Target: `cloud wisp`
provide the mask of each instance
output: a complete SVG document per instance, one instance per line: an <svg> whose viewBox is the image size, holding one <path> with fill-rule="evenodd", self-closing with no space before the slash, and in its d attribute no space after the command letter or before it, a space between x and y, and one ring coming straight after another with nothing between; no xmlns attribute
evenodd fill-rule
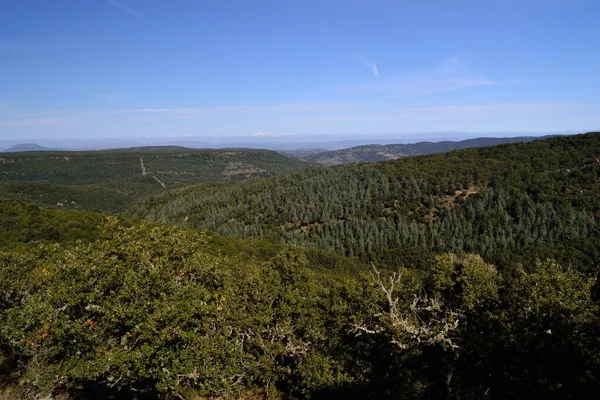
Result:
<svg viewBox="0 0 600 400"><path fill-rule="evenodd" d="M238 136L253 140L266 139L292 140L296 138L322 134L345 135L349 133L364 135L386 132L428 132L441 131L472 132L495 131L522 131L526 130L544 132L568 130L589 131L583 127L600 126L600 104L591 104L572 102L513 102L481 104L442 104L420 107L410 107L387 101L369 101L360 103L299 104L259 105L245 105L216 108L166 108L130 110L122 109L87 111L82 110L27 112L16 110L0 113L0 139L12 137L41 137L47 135L57 135L79 137L84 130L90 138L94 135L131 136L132 132L143 132L144 136L181 137L189 134L196 138L205 138L211 135ZM300 130L301 134L290 133Z"/></svg>
<svg viewBox="0 0 600 400"><path fill-rule="evenodd" d="M140 13L137 12L126 6L121 2L118 0L103 0L107 3L125 12L138 18L143 18L144 16Z"/></svg>
<svg viewBox="0 0 600 400"><path fill-rule="evenodd" d="M482 74L471 70L455 57L453 57L436 66L410 72L382 77L378 73L375 63L362 62L368 67L373 69L374 74L382 79L375 81L370 80L347 87L347 89L365 100L371 101L406 97L427 95L479 87L490 87L510 84L525 83L519 80L496 80L488 78Z"/></svg>
<svg viewBox="0 0 600 400"><path fill-rule="evenodd" d="M205 119L218 121L235 116L243 118L248 115L252 116L263 115L266 119L270 115L302 116L307 114L316 115L325 115L333 113L349 111L356 108L366 106L352 103L292 103L290 104L255 105L224 106L220 107L178 108L121 109L86 111L77 111L73 110L26 112L13 108L5 107L0 104L0 127L66 127L70 126L103 123L110 123L119 124L159 122L192 121Z"/></svg>
<svg viewBox="0 0 600 400"><path fill-rule="evenodd" d="M378 78L381 78L377 65L374 61L370 62L364 62L364 65L370 69L371 69L372 73Z"/></svg>
<svg viewBox="0 0 600 400"><path fill-rule="evenodd" d="M410 112L414 112L431 114L438 113L448 113L453 114L460 113L483 112L497 112L516 111L539 110L549 110L553 109L562 110L581 108L579 109L590 108L595 108L596 106L588 104L581 104L565 102L559 102L555 103L502 103L475 105L440 106L412 108L406 110Z"/></svg>
<svg viewBox="0 0 600 400"><path fill-rule="evenodd" d="M213 107L189 108L167 108L145 109L131 109L119 111L119 113L128 114L149 115L153 115L165 117L188 118L198 118L225 115L252 114L257 113L299 113L314 112L319 113L341 111L349 110L357 106L349 103L310 103L306 104L296 103L291 104L265 105L252 105Z"/></svg>
<svg viewBox="0 0 600 400"><path fill-rule="evenodd" d="M372 60L369 60L369 57L364 57L364 56L360 54L355 53L349 55L350 58L361 63L361 64L369 69L375 77L380 78L381 78L381 75L377 66L376 62Z"/></svg>
<svg viewBox="0 0 600 400"><path fill-rule="evenodd" d="M358 116L362 117L401 116L408 117L445 114L464 115L472 113L500 113L520 111L549 110L596 110L600 108L599 104L586 104L569 102L525 103L502 103L467 105L446 105L423 107L398 108L383 102L365 102L361 103L350 103L258 105L221 107L142 109L95 111L46 111L34 113L25 113L12 109L0 109L0 126L62 126L70 123L113 120L118 122L133 121L149 121L160 120L169 121L211 118L228 118L232 115L264 115L267 119L272 115L296 116L300 118L311 117L330 119L340 118L351 119ZM250 136L257 137L292 136L292 133L266 133L259 131ZM391 113L386 115L384 109Z"/></svg>
<svg viewBox="0 0 600 400"><path fill-rule="evenodd" d="M302 134L288 133L273 133L257 132L252 134L248 136L255 138L276 138L295 137L300 137L304 136Z"/></svg>

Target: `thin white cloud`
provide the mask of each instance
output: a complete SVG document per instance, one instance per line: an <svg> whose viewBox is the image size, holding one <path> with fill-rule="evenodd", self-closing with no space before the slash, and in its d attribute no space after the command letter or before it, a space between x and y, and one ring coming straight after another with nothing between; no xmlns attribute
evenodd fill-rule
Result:
<svg viewBox="0 0 600 400"><path fill-rule="evenodd" d="M454 18L463 17L467 15L468 14L462 13L445 13L441 14L437 14L417 15L413 16L410 18L417 19L439 19Z"/></svg>
<svg viewBox="0 0 600 400"><path fill-rule="evenodd" d="M490 87L510 84L525 83L521 80L499 80L491 79L479 72L473 71L456 57L453 57L436 66L395 75L389 75L376 81L370 81L347 87L355 94L365 99L365 95L369 95L366 99L375 100L406 97L427 95L479 87ZM375 64L364 63L370 67Z"/></svg>
<svg viewBox="0 0 600 400"><path fill-rule="evenodd" d="M298 137L302 136L301 134L289 133L273 133L257 132L249 135L254 138L273 138L292 137Z"/></svg>
<svg viewBox="0 0 600 400"><path fill-rule="evenodd" d="M122 113L129 114L158 115L168 117L206 117L222 115L230 115L254 113L292 113L315 112L322 112L343 111L356 107L356 105L347 103L313 103L311 104L291 104L269 105L228 106L220 107L186 108L167 108L145 109L131 109L119 111Z"/></svg>
<svg viewBox="0 0 600 400"><path fill-rule="evenodd" d="M280 112L315 112L338 111L342 111L350 109L357 106L352 104L346 103L312 103L310 104L288 104L272 106L266 106L265 109Z"/></svg>
<svg viewBox="0 0 600 400"><path fill-rule="evenodd" d="M558 103L503 103L476 105L442 106L410 108L406 110L410 112L429 113L458 113L481 112L517 111L528 110L541 110L558 109L581 108L595 107L592 105L586 105L574 103Z"/></svg>
<svg viewBox="0 0 600 400"><path fill-rule="evenodd" d="M118 0L104 0L105 2L114 6L125 12L138 18L143 18L143 15L137 12L126 6Z"/></svg>
<svg viewBox="0 0 600 400"><path fill-rule="evenodd" d="M380 78L381 78L381 75L378 69L376 62L372 60L368 60L370 59L360 54L354 53L349 55L349 57L360 62L361 64L371 70L371 71L375 77Z"/></svg>
<svg viewBox="0 0 600 400"><path fill-rule="evenodd" d="M19 119L8 121L4 121L0 119L0 127L68 127L72 125L83 121L83 118L77 117L63 116L65 117L39 117Z"/></svg>
<svg viewBox="0 0 600 400"><path fill-rule="evenodd" d="M84 132L90 137L118 136L131 137L132 132L143 132L143 136L155 136L168 137L171 133L177 137L190 133L195 139L210 135L245 135L246 139L263 140L278 138L282 140L326 133L337 135L352 133L367 135L384 132L459 131L463 132L504 131L560 131L569 129L583 132L593 130L582 128L600 126L600 104L569 102L514 102L479 104L443 104L418 107L402 106L396 102L382 101L369 101L358 103L304 104L222 107L216 115L213 108L156 109L87 111L77 110L26 112L18 110L0 113L0 139L29 136L34 137L49 135L77 136ZM300 134L289 133L299 128L304 133ZM239 113L232 119L231 112Z"/></svg>
<svg viewBox="0 0 600 400"><path fill-rule="evenodd" d="M364 65L369 68L370 68L375 77L381 78L381 76L377 67L376 63L373 61L371 62L364 62Z"/></svg>
<svg viewBox="0 0 600 400"><path fill-rule="evenodd" d="M165 123L172 124L188 124L185 129L189 126L195 126L197 120L215 121L213 123L223 123L235 115L236 119L253 118L260 116L265 119L282 118L301 118L308 114L313 115L329 115L333 113L347 111L357 107L363 108L367 105L344 103L314 103L300 104L261 105L250 105L195 108L166 108L144 109L106 110L52 110L33 112L27 112L10 107L0 106L0 128L18 128L35 127L56 128L60 127L67 128L77 126L130 126ZM280 137L294 135L287 133L281 134L265 134L265 137ZM0 129L0 137L4 134ZM257 132L259 138L261 132Z"/></svg>

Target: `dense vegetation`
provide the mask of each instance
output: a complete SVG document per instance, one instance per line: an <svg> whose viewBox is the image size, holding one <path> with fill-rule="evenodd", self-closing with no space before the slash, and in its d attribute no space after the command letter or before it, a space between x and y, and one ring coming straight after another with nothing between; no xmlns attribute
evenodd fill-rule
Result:
<svg viewBox="0 0 600 400"><path fill-rule="evenodd" d="M258 236L300 246L319 248L367 261L372 260L389 267L427 265L431 253L450 252L461 254L475 253L503 267L514 267L525 259L530 261L566 250L563 260L583 269L594 268L599 261L596 250L590 253L581 247L597 248L599 231L597 220L600 210L598 183L600 175L600 133L571 137L560 137L525 144L521 143L410 158L374 164L362 164L305 170L298 173L267 180L253 180L234 185L228 184L201 185L167 192L140 202L129 214L135 217L186 225L201 229L208 228L221 234L238 237ZM568 241L575 246L560 247Z"/></svg>
<svg viewBox="0 0 600 400"><path fill-rule="evenodd" d="M330 151L290 151L285 153L298 158L314 163L325 165L335 165L362 162L371 162L402 158L404 157L440 153L455 150L503 144L507 143L528 142L535 140L535 137L516 137L512 138L478 138L459 141L425 142L410 144L366 145Z"/></svg>
<svg viewBox="0 0 600 400"><path fill-rule="evenodd" d="M167 187L196 183L239 180L255 177L270 177L306 168L309 164L272 151L243 149L213 150L198 150L175 147L157 147L99 151L57 151L0 153L0 189L4 196L41 205L115 212L136 198L159 192Z"/></svg>
<svg viewBox="0 0 600 400"><path fill-rule="evenodd" d="M103 218L101 215L89 212L62 211L42 208L35 205L25 205L17 201L0 200L0 249L4 250L27 249L26 245L38 243L52 243L73 244L79 240L90 242L97 238Z"/></svg>
<svg viewBox="0 0 600 400"><path fill-rule="evenodd" d="M359 275L335 273L309 261L301 249L282 247L273 254L267 243L265 252L257 251L262 242L254 242L253 253L242 245L225 245L212 235L144 223L127 227L110 217L100 224L95 241L70 245L32 245L29 251L0 254L0 334L5 384L11 383L9 395L35 397L68 393L77 397L211 396L249 393L281 393L301 397L409 398L438 396L452 398L515 398L524 394L575 399L598 385L598 313L595 280L552 262L538 263L531 272L520 271L511 283L502 280L494 267L477 256L438 255L425 274L405 269L389 277L376 271Z"/></svg>
<svg viewBox="0 0 600 400"><path fill-rule="evenodd" d="M600 334L599 229L600 133L383 162L311 169L279 177L166 188L130 207L128 217L59 208L45 208L15 200L0 200L0 394L8 398L284 398L436 398L457 399L584 398L600 389ZM39 182L39 194L52 193L53 185ZM82 183L90 187L106 184L92 180Z"/></svg>

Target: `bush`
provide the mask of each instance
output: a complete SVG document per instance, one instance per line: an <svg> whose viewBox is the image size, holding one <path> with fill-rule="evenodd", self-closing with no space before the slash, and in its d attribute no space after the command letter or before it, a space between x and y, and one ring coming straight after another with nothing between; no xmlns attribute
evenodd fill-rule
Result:
<svg viewBox="0 0 600 400"><path fill-rule="evenodd" d="M325 328L328 319L323 296L325 288L306 266L306 258L299 252L285 250L270 262L254 259L241 260L208 254L208 236L174 228L144 224L125 229L112 219L103 226L103 230L111 239L64 249L57 245L41 247L38 251L46 255L40 259L3 255L0 281L4 290L0 320L2 339L18 357L23 367L21 381L40 397L52 391L76 393L95 385L106 390L143 393L178 392L191 386L206 395L234 394L252 387L270 388L279 387L291 393L301 393L345 379L332 359L325 354L328 335Z"/></svg>

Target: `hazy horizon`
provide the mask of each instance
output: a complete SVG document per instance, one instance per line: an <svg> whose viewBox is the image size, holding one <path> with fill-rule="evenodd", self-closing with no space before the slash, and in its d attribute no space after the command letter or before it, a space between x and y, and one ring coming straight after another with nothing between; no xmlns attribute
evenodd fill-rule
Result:
<svg viewBox="0 0 600 400"><path fill-rule="evenodd" d="M308 135L288 137L242 137L238 136L224 137L192 137L188 136L176 137L136 137L119 139L101 138L84 138L67 140L58 138L50 139L39 138L4 140L0 140L0 152L16 145L27 144L34 144L44 147L61 150L95 150L151 146L178 146L192 148L248 148L278 150L313 149L321 148L331 150L340 149L370 144L409 144L423 142L461 141L470 139L485 138L538 137L553 135L571 135L585 132L569 131L556 132L438 132L412 133L408 135L388 134L383 134L370 137L357 135L353 136L325 135Z"/></svg>

